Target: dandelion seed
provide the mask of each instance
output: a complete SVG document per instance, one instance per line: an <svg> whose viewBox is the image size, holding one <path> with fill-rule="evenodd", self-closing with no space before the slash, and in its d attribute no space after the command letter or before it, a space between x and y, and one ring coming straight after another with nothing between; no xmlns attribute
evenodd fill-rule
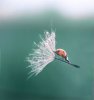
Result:
<svg viewBox="0 0 94 100"><path fill-rule="evenodd" d="M42 38L41 36L41 42L38 43L40 44L36 44L34 41L34 43L37 47L38 48L33 50L35 51L31 54L31 52L27 58L27 60L30 64L31 65L27 66L31 68L30 75L30 76L34 75L38 75L46 66L47 65L56 59L60 61L64 62L73 66L79 68L79 66L72 64L68 59L68 57L66 51L62 49L57 49L56 51L55 45L56 47L55 36L55 32L50 32L52 33L46 32L45 32L44 36L46 37ZM64 59L60 59L55 57L55 53L56 54L62 57Z"/></svg>
<svg viewBox="0 0 94 100"><path fill-rule="evenodd" d="M41 42L38 43L40 44L36 44L34 41L34 43L37 47L38 48L34 50L33 54L30 54L28 58L27 57L27 61L30 63L29 67L31 68L31 72L30 72L33 76L33 74L37 75L38 74L44 69L46 65L53 61L55 58L55 53L53 51L57 50L55 48L55 32L50 32L52 33L46 32L45 31L45 36L43 39L41 36Z"/></svg>

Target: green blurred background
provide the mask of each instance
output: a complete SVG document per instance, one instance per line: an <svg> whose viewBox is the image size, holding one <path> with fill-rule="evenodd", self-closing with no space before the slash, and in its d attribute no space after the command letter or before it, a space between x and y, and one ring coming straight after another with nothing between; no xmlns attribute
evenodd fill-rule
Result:
<svg viewBox="0 0 94 100"><path fill-rule="evenodd" d="M0 20L0 100L93 100L93 95L94 93L93 88L94 76L93 72L94 68L93 69L94 63L94 48L93 44L94 34L94 22L93 18L75 19L70 19L65 17L61 15L57 12L51 11L47 11L47 12L40 14L34 16L28 15L27 16L23 15L14 19L4 20ZM32 44L34 40L37 44L41 39L40 40L39 35L43 35L45 30L51 32L51 27L56 33L56 48L61 48L65 49L68 53L70 61L81 66L79 69L77 69L71 66L61 62L57 61L55 61L47 65L45 69L38 75L35 78L34 76L27 80L30 69L26 68L29 64L25 61L27 56L31 52L33 48L37 48Z"/></svg>

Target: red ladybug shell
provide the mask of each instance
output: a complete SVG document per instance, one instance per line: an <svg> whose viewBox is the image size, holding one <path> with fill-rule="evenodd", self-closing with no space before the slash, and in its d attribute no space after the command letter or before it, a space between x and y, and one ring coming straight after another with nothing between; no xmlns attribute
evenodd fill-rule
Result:
<svg viewBox="0 0 94 100"><path fill-rule="evenodd" d="M63 57L64 58L68 57L67 56L67 54L65 50L61 49L57 49L56 51L56 55L57 53L58 55Z"/></svg>

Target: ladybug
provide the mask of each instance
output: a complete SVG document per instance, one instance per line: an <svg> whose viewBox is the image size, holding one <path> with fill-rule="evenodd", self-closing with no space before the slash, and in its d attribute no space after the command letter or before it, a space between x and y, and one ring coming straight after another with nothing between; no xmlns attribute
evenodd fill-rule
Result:
<svg viewBox="0 0 94 100"><path fill-rule="evenodd" d="M64 49L60 49L60 48L56 50L55 53L65 59L65 60L69 62L68 58L67 53Z"/></svg>

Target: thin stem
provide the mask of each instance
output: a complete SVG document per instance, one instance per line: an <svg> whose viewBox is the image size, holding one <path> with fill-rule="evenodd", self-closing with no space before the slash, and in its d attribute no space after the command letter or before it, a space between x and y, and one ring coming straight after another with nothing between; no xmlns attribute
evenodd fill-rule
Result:
<svg viewBox="0 0 94 100"><path fill-rule="evenodd" d="M73 66L77 68L80 68L80 66L73 64L72 63L59 58L54 57L56 58L55 59L66 63Z"/></svg>

